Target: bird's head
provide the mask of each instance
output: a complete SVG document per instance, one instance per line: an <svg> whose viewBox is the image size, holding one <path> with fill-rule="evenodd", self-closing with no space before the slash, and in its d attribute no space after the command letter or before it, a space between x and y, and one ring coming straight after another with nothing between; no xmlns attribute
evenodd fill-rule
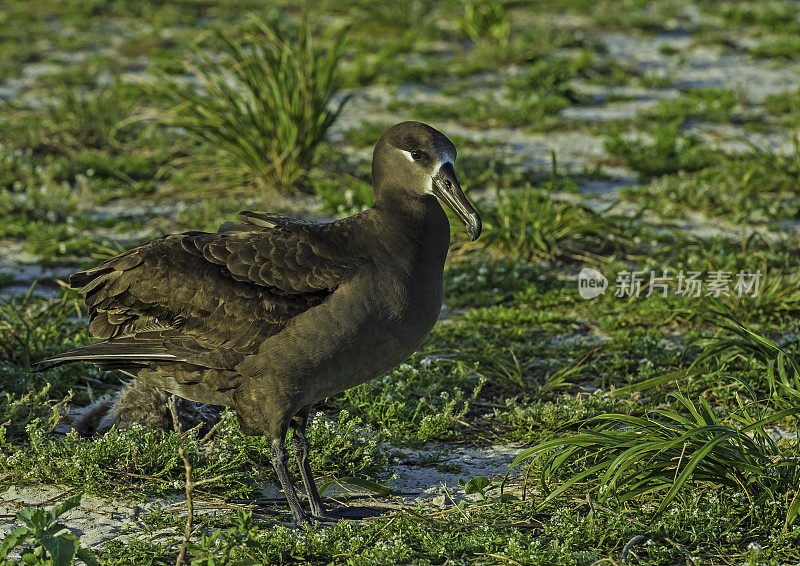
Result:
<svg viewBox="0 0 800 566"><path fill-rule="evenodd" d="M446 204L466 226L469 234L473 241L480 235L482 226L480 217L465 196L455 173L456 148L446 136L437 130L421 122L407 121L395 125L386 130L376 145L373 157L373 176L377 201L382 191L406 191L410 196L421 197L433 195Z"/></svg>

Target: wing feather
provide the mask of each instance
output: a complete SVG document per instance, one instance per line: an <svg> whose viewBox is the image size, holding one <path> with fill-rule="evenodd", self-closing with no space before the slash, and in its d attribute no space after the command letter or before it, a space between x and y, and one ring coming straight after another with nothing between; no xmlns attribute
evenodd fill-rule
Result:
<svg viewBox="0 0 800 566"><path fill-rule="evenodd" d="M245 212L241 218L248 224L214 233L190 232L168 236L117 256L94 268L74 274L70 279L71 286L84 289L89 310L91 335L105 339L102 346L92 345L91 356L114 355L115 347L125 354L125 364L135 360L136 345L140 343L143 361L152 366L154 352L202 368L232 369L248 352L254 352L265 339L281 330L290 319L321 302L343 282L363 258L340 243L347 240L347 234L337 234L335 242L326 225L298 221L277 215ZM79 352L70 352L70 360L78 359Z"/></svg>

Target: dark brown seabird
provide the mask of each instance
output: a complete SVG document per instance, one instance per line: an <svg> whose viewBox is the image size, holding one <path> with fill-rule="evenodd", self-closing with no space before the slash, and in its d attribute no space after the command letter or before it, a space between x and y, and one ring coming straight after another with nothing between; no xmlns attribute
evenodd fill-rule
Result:
<svg viewBox="0 0 800 566"><path fill-rule="evenodd" d="M296 522L308 521L287 470L288 454L283 443L290 427L293 433L293 445L313 518L326 517L308 462L309 443L304 434L313 403L380 375L409 357L428 335L438 317L442 302L443 268L450 241L449 223L437 196L464 222L473 241L481 233L481 219L463 194L454 169L456 149L446 136L426 124L408 121L390 127L378 141L373 156L374 205L362 213L330 223L313 223L267 213L241 212L242 223L225 223L217 233L191 232L166 236L71 276L70 286L83 289L89 310L91 335L105 340L47 359L45 367L76 361L90 362L103 369L120 369L135 377L137 386L168 392L190 401L234 407L244 433L271 438L271 459ZM135 419L136 406L117 408L120 415Z"/></svg>

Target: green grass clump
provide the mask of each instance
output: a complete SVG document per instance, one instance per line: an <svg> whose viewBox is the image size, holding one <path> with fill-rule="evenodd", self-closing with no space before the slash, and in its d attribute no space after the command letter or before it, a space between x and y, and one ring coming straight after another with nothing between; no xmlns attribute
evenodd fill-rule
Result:
<svg viewBox="0 0 800 566"><path fill-rule="evenodd" d="M547 268L546 264L532 264L521 258L513 260L507 258L493 259L486 257L468 257L461 261L451 262L445 271L444 286L447 306L457 308L485 306L509 302L514 303L519 301L518 297L532 286L538 291L544 291L548 287Z"/></svg>
<svg viewBox="0 0 800 566"><path fill-rule="evenodd" d="M415 446L431 440L443 440L453 435L456 422L466 413L472 400L479 393L482 383L466 364L459 363L458 359L450 360L427 357L420 360L419 365L402 364L384 376L345 391L327 402L332 406L344 410L374 427L378 440L387 440L398 445Z"/></svg>
<svg viewBox="0 0 800 566"><path fill-rule="evenodd" d="M57 182L52 179L41 179L34 177L24 182L15 182L15 191L0 191L0 214L4 215L5 222L0 228L0 237L24 241L26 251L40 257L44 261L67 257L87 257L98 243L107 243L97 236L85 231L94 226L93 222L81 213L82 195L66 182Z"/></svg>
<svg viewBox="0 0 800 566"><path fill-rule="evenodd" d="M682 12L683 4L674 2L650 3L640 0L603 0L595 2L586 2L582 0L571 0L565 4L570 9L591 18L595 26L606 29L619 30L641 30L645 32L663 32L671 29L664 24L671 21L682 20L686 17Z"/></svg>
<svg viewBox="0 0 800 566"><path fill-rule="evenodd" d="M26 225L28 232L26 242L26 250L35 255L48 260L56 260L60 258L73 258L87 257L101 245L111 245L108 241L89 234L80 233L65 224L55 225L39 222Z"/></svg>
<svg viewBox="0 0 800 566"><path fill-rule="evenodd" d="M680 53L680 49L672 45L664 43L666 44L661 44L658 48L658 53L665 56L669 56L676 55Z"/></svg>
<svg viewBox="0 0 800 566"><path fill-rule="evenodd" d="M4 336L0 344L0 356L4 362L30 368L33 363L62 350L69 349L87 338L84 325L79 319L82 312L82 305L72 292L63 292L59 298L51 299L42 299L34 294L35 289L33 285L27 293L0 300L0 335ZM7 391L12 390L4 385L3 389Z"/></svg>
<svg viewBox="0 0 800 566"><path fill-rule="evenodd" d="M764 99L764 103L768 112L777 118L779 124L786 127L796 127L800 126L800 90L774 94L770 94Z"/></svg>
<svg viewBox="0 0 800 566"><path fill-rule="evenodd" d="M570 503L561 502L538 509L530 484L526 500L494 497L461 510L444 513L426 513L423 507L412 508L369 521L342 521L328 528L302 531L259 518L244 522L239 514L209 520L202 518L209 530L221 530L217 544L208 545L219 562L230 544L236 544L234 558L264 564L296 562L335 564L402 564L420 562L461 564L477 562L506 563L514 562L534 566L586 566L609 557L616 560L630 540L640 541L626 555L630 559L634 552L642 563L668 566L685 562L687 552L695 563L714 563L735 553L749 560L773 560L778 563L796 559L799 555L793 547L799 538L795 530L784 531L781 518L769 507L755 511L746 498L710 491L688 493L680 506L674 506L658 520L646 522L652 510L651 504L599 505L580 496ZM171 563L177 551L144 539L128 545L112 542L102 555L105 563L115 566L133 566L158 560ZM747 547L753 541L770 540L770 545L759 545L758 554ZM730 529L730 518L747 527Z"/></svg>
<svg viewBox="0 0 800 566"><path fill-rule="evenodd" d="M67 403L72 399L70 394L58 402L52 401L49 395L50 385L48 384L38 391L29 391L25 394L3 393L0 397L0 417L3 423L0 434L4 442L21 442L27 439L27 432L30 427L38 427L49 433L57 426L66 415L68 411Z"/></svg>
<svg viewBox="0 0 800 566"><path fill-rule="evenodd" d="M794 3L779 1L767 0L758 2L712 2L702 4L703 9L720 16L730 23L745 26L753 26L769 32L800 32L800 23L797 19L800 15L800 10Z"/></svg>
<svg viewBox="0 0 800 566"><path fill-rule="evenodd" d="M606 393L582 398L564 394L553 401L540 402L533 399L525 399L512 403L507 401L507 409L494 409L494 417L498 425L504 427L504 436L513 441L536 442L549 439L554 433L568 430L586 421L619 407L612 397Z"/></svg>
<svg viewBox="0 0 800 566"><path fill-rule="evenodd" d="M310 463L315 473L335 478L348 477L356 477L377 479L386 478L390 463L388 454L378 445L379 436L357 416L353 416L344 408L338 412L335 419L319 414L311 420L306 433L312 447L310 454ZM270 440L261 436L249 436L242 433L234 414L228 411L217 442L210 450L221 458L232 458L244 471L247 462L259 464L259 473L271 478L274 474L269 454ZM296 463L291 461L290 465L294 467Z"/></svg>
<svg viewBox="0 0 800 566"><path fill-rule="evenodd" d="M217 29L214 35L224 49L219 59L206 52L197 52L201 62L190 69L200 81L202 91L175 83L155 83L151 88L175 104L171 111L159 113L165 124L185 129L224 151L255 185L262 189L293 190L297 180L313 166L318 147L341 110L346 98L335 101L338 78L337 69L344 43L344 34L340 34L332 46L325 51L315 45L308 21L303 21L291 34L279 30L252 15L240 38Z"/></svg>
<svg viewBox="0 0 800 566"><path fill-rule="evenodd" d="M22 186L24 182L36 175L42 176L43 172L41 166L37 160L33 158L33 151L29 149L25 150L5 145L0 142L0 190L7 191L12 191L17 189Z"/></svg>
<svg viewBox="0 0 800 566"><path fill-rule="evenodd" d="M715 160L704 163L700 161L691 165L703 168L694 172L683 170L676 175L662 177L654 181L649 186L622 191L628 198L643 203L645 207L663 216L681 216L687 211L701 212L708 217L724 216L728 221L740 223L765 222L780 219L800 219L800 200L797 195L800 187L800 150L788 156L752 145L750 151L738 154L718 154ZM628 157L634 168L638 167L640 155L631 153ZM656 173L651 164L648 173Z"/></svg>
<svg viewBox="0 0 800 566"><path fill-rule="evenodd" d="M700 170L712 164L717 156L717 152L708 147L696 136L684 136L679 133L679 122L657 126L652 134L654 139L651 143L641 138L629 139L618 133L607 136L604 142L604 147L609 153L622 159L629 168L637 172L642 180L682 171L688 172Z"/></svg>
<svg viewBox="0 0 800 566"><path fill-rule="evenodd" d="M485 214L487 227L485 246L496 248L512 257L520 257L530 262L552 259L558 257L575 257L605 244L612 231L610 224L593 211L578 204L554 200L546 191L529 186L519 189L508 189L497 192L497 208Z"/></svg>
<svg viewBox="0 0 800 566"><path fill-rule="evenodd" d="M474 42L485 41L496 43L498 47L503 48L508 46L511 27L509 15L501 2L481 2L469 1L464 4L463 14L455 19L460 33Z"/></svg>
<svg viewBox="0 0 800 566"><path fill-rule="evenodd" d="M764 324L770 321L792 321L800 312L800 276L794 273L783 275L778 270L766 271L761 269L761 279L756 297L751 293L742 293L741 297L734 293L720 297L719 303L724 310L743 322Z"/></svg>
<svg viewBox="0 0 800 566"><path fill-rule="evenodd" d="M321 212L343 216L350 216L371 207L373 200L373 189L369 184L356 178L348 178L346 179L325 179L312 181L313 190L322 200Z"/></svg>
<svg viewBox="0 0 800 566"><path fill-rule="evenodd" d="M41 402L22 403L33 416L41 416L39 409L47 410L42 403L52 404L75 392L74 402L84 404L89 402L89 388L101 391L112 388L114 383L120 381L118 372L102 372L92 367L79 364L63 366L39 373L32 371L32 365L48 356L82 346L90 342L86 324L82 319L83 305L73 291L63 291L58 298L46 299L35 294L35 287L31 287L27 293L19 294L0 300L0 366L0 390L18 397L23 397L42 390L46 385L48 393L40 395ZM9 421L13 423L25 422L21 414L4 419L0 413L0 424Z"/></svg>
<svg viewBox="0 0 800 566"><path fill-rule="evenodd" d="M499 187L505 187L523 183L526 177L526 173L510 165L500 158L466 153L458 159L456 166L457 173L462 185L465 189L472 190L487 188L495 189ZM572 191L572 186L568 180L564 180L556 190Z"/></svg>
<svg viewBox="0 0 800 566"><path fill-rule="evenodd" d="M392 124L388 122L376 121L367 121L360 124L356 127L350 129L345 132L345 138L348 143L353 146L359 148L373 147L377 142L380 137Z"/></svg>
<svg viewBox="0 0 800 566"><path fill-rule="evenodd" d="M785 525L791 525L800 511L797 486L800 481L800 462L795 445L779 445L770 437L769 427L785 418L800 413L800 406L765 414L756 402L740 402L737 410L723 414L713 411L703 396L696 404L682 394L672 394L681 411L657 410L644 418L617 414L602 415L592 420L594 427L580 434L546 441L522 452L514 461L514 466L539 454L543 459L543 483L576 461L581 463L581 470L547 494L545 501L554 499L578 483L594 480L590 493L596 493L600 502L613 499L621 503L657 492L663 494L653 516L659 517L682 491L699 482L708 482L744 493L751 500L762 506L777 505L785 514Z"/></svg>
<svg viewBox="0 0 800 566"><path fill-rule="evenodd" d="M571 81L582 73L586 64L580 59L576 61L558 58L547 58L536 61L525 69L521 75L509 77L506 82L507 92L506 96L523 118L532 126L539 122L551 119L561 110L571 105L586 102L571 88Z"/></svg>
<svg viewBox="0 0 800 566"><path fill-rule="evenodd" d="M46 178L43 172L22 181L14 182L14 190L0 191L0 212L8 223L0 229L0 234L6 237L26 234L15 232L12 227L12 221L17 220L25 222L41 221L50 224L60 224L77 215L80 208L80 198L76 191L66 182L57 182L52 179Z"/></svg>
<svg viewBox="0 0 800 566"><path fill-rule="evenodd" d="M600 57L588 50L583 50L574 58L547 56L524 59L521 72L510 74L504 81L505 88L491 89L487 91L464 95L459 85L449 85L442 90L442 94L457 94L458 98L416 104L402 99L391 100L386 109L395 112L411 112L416 119L434 122L451 119L477 127L495 126L520 127L539 132L552 130L564 126L557 113L574 104L586 104L589 99L573 88L572 83L575 79L582 78L593 82L608 83L627 82L631 70ZM496 65L495 59L489 65Z"/></svg>
<svg viewBox="0 0 800 566"><path fill-rule="evenodd" d="M243 435L233 414L229 413L217 438L210 442L200 442L195 434L180 435L170 431L153 430L137 425L124 429L115 428L100 437L81 439L74 431L62 438L51 436L52 430L65 414L64 403L54 405L46 400L46 391L20 398L7 396L0 401L0 414L6 417L25 416L24 433L19 423L6 422L0 429L0 469L5 474L4 481L13 483L46 482L80 487L91 493L139 498L149 494L162 495L182 489L185 470L177 451L181 446L190 456L196 479L217 478L204 486L205 491L233 496L249 496L262 482L275 480L269 456L269 441L261 437ZM314 420L308 430L312 451L311 463L317 473L335 477L381 478L386 476L389 463L388 457L378 446L377 437L357 419L343 411L336 422L323 417ZM23 410L28 406L34 408L30 413Z"/></svg>
<svg viewBox="0 0 800 566"><path fill-rule="evenodd" d="M800 402L800 366L788 348L793 346L796 351L797 343L780 345L769 338L745 326L728 312L711 310L709 314L712 324L718 328L713 337L697 339L693 345L701 347L701 352L694 364L698 364L708 360L721 368L741 366L741 361L746 361L745 366L757 367L759 378L766 371L766 384L769 388L770 400L779 409L791 409Z"/></svg>
<svg viewBox="0 0 800 566"><path fill-rule="evenodd" d="M796 60L800 49L800 38L796 35L784 35L786 36L773 37L764 40L750 49L750 55L756 58L781 59L789 61Z"/></svg>
<svg viewBox="0 0 800 566"><path fill-rule="evenodd" d="M120 130L121 122L132 116L136 104L144 93L130 85L118 84L107 87L102 87L90 92L80 92L75 88L61 87L53 94L44 110L45 119L43 126L47 131L48 141L61 150L71 150L88 148L101 149L116 148L120 143L131 140L131 129Z"/></svg>
<svg viewBox="0 0 800 566"><path fill-rule="evenodd" d="M744 100L741 93L729 88L700 88L687 91L676 99L661 100L653 107L643 111L639 114L638 119L646 121L651 120L663 123L692 118L709 122L731 122L733 111L743 104Z"/></svg>
<svg viewBox="0 0 800 566"><path fill-rule="evenodd" d="M19 547L22 563L46 566L70 566L76 558L80 560L88 566L99 566L100 562L92 551L80 547L79 536L65 531L66 526L57 522L59 516L79 506L83 493L78 493L47 511L30 508L17 512L16 517L23 524L16 528L5 538L0 546L0 561L7 566L19 563L7 557L10 553Z"/></svg>
<svg viewBox="0 0 800 566"><path fill-rule="evenodd" d="M91 493L141 498L146 494L162 495L183 487L184 466L177 454L178 446L193 455L195 475L199 478L221 477L207 486L208 490L241 495L249 493L256 470L235 458L212 458L201 453L196 438L184 437L174 433L148 429L135 425L129 429L113 429L102 436L90 439L81 439L74 431L64 438L52 438L42 426L29 426L26 432L28 437L24 443L15 445L5 440L0 448L0 468L7 475L6 480L16 483L47 482L80 487Z"/></svg>

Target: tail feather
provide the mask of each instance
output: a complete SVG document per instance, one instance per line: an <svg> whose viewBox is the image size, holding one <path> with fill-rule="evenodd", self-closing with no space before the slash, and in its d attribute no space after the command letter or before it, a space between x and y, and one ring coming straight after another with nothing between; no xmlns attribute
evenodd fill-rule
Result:
<svg viewBox="0 0 800 566"><path fill-rule="evenodd" d="M93 363L105 369L119 369L127 367L144 365L152 361L181 361L180 357L168 351L163 343L163 339L144 339L133 337L120 337L82 347L47 358L38 363L34 371L41 372L67 363L78 362L84 362Z"/></svg>

